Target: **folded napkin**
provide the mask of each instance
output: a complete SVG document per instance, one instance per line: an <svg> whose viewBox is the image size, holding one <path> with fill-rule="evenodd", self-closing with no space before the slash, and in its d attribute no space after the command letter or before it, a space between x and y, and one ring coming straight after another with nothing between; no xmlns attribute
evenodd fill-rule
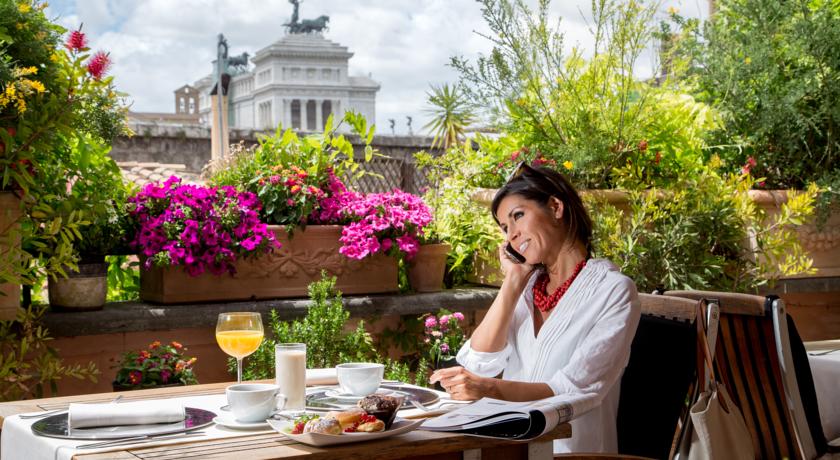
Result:
<svg viewBox="0 0 840 460"><path fill-rule="evenodd" d="M334 367L332 368L324 368L306 369L306 385L310 386L317 385L330 385L337 384L338 382L336 371Z"/></svg>
<svg viewBox="0 0 840 460"><path fill-rule="evenodd" d="M159 400L157 401L146 401L121 403L85 404L71 403L69 407L68 424L70 428L78 428L104 426L131 425L163 423L171 423L185 420L185 410L183 404L168 400Z"/></svg>

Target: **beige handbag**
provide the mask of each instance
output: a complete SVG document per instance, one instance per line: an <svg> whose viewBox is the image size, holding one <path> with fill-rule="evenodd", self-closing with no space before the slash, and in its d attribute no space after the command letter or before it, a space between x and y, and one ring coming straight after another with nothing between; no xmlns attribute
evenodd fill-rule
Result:
<svg viewBox="0 0 840 460"><path fill-rule="evenodd" d="M755 458L751 436L740 411L730 397L723 384L715 379L715 371L711 354L706 335L704 302L700 302L696 321L698 329L698 380L701 386L701 392L697 400L690 408L690 425L685 435L690 437L684 441L689 441L687 459L692 460L742 460ZM704 378L707 369L711 378Z"/></svg>

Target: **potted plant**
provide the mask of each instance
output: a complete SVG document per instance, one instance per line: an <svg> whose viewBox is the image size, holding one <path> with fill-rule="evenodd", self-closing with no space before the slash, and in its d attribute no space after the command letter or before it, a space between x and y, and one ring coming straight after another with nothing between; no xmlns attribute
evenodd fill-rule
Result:
<svg viewBox="0 0 840 460"><path fill-rule="evenodd" d="M65 311L83 311L101 309L106 302L107 290L107 265L104 258L109 254L128 254L126 235L127 215L125 210L128 188L123 182L119 168L107 154L109 149L103 144L87 136L76 139L72 144L71 162L62 174L54 174L55 188L64 188L64 193L59 192L55 197L53 208L67 216L79 214L84 220L79 229L79 238L72 243L76 265L62 267L62 272L49 277L49 301L53 309ZM80 160L82 155L86 157L85 161Z"/></svg>
<svg viewBox="0 0 840 460"><path fill-rule="evenodd" d="M397 290L397 261L380 253L360 260L347 257L339 252L342 227L337 220L316 219L315 215L326 198L348 191L341 178L358 178L360 173L354 158L353 144L342 135L337 135L331 116L327 121L324 134L300 138L293 131L278 129L273 135L260 137L259 144L251 149L234 145L230 157L208 166L209 184L218 189L225 187L255 197L257 221L268 225L267 230L279 244L257 257L235 261L231 257L229 274L203 274L193 277L164 258L154 263L146 263L146 270L141 271L141 299L166 303L261 298L301 297L307 295L307 285L319 279L322 269L337 277L336 288L347 294L389 292ZM342 121L350 124L366 144L365 155L368 160L375 155L369 144L374 133L361 116L347 111ZM135 240L137 248L143 252L152 239Z"/></svg>
<svg viewBox="0 0 840 460"><path fill-rule="evenodd" d="M125 352L117 365L118 369L113 385L114 391L119 391L159 387L189 385L198 383L193 370L193 365L198 359L194 357L190 358L182 354L188 350L175 340L167 344L162 344L158 341L151 342L147 349Z"/></svg>
<svg viewBox="0 0 840 460"><path fill-rule="evenodd" d="M61 42L65 29L51 22L44 13L45 3L24 1L20 2L5 2L0 5L0 29L2 33L0 52L0 160L0 193L4 218L14 223L0 230L0 238L12 244L1 249L4 263L0 267L0 281L4 295L0 304L0 319L13 319L20 301L19 285L37 285L47 276L60 272L65 264L73 264L72 244L83 219L77 214L67 217L51 207L51 201L57 191L42 185L51 179L51 173L69 162L70 143L81 135L90 135L108 144L125 126L124 110L110 78L105 76L110 60L104 51L89 55L85 35L79 29L68 34L66 42Z"/></svg>
<svg viewBox="0 0 840 460"><path fill-rule="evenodd" d="M428 345L427 354L430 362L437 369L457 366L458 364L455 358L457 353L466 341L465 333L462 326L465 318L461 312L451 312L442 308L437 315L429 314L421 318L424 325L424 344ZM446 391L437 384L435 388L441 391Z"/></svg>

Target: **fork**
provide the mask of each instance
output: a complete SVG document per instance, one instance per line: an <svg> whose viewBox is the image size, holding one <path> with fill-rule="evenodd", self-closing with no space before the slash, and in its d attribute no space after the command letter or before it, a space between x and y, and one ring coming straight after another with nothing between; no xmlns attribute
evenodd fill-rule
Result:
<svg viewBox="0 0 840 460"><path fill-rule="evenodd" d="M41 418L62 413L68 411L68 409L58 409L49 411L35 414L26 414L18 416L22 419L28 419ZM116 403L123 398L123 395L119 395L113 400L109 403Z"/></svg>

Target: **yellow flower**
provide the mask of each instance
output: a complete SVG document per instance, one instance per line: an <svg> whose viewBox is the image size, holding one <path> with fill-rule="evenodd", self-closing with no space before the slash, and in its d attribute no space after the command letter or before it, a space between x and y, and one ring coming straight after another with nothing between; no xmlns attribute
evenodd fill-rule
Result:
<svg viewBox="0 0 840 460"><path fill-rule="evenodd" d="M745 64L749 65L751 63L751 59L748 55L748 57L746 57L744 63L745 61Z"/></svg>
<svg viewBox="0 0 840 460"><path fill-rule="evenodd" d="M39 81L28 81L30 82L30 86L39 93L44 93L45 89L44 85Z"/></svg>
<svg viewBox="0 0 840 460"><path fill-rule="evenodd" d="M668 12L670 15L674 15L678 13L678 9L672 6L668 8Z"/></svg>
<svg viewBox="0 0 840 460"><path fill-rule="evenodd" d="M24 14L29 12L31 10L31 6L30 5L25 3L22 3L18 5L19 12Z"/></svg>
<svg viewBox="0 0 840 460"><path fill-rule="evenodd" d="M572 170L574 165L573 164L572 162L567 160L567 161L564 162L563 165L567 170Z"/></svg>

